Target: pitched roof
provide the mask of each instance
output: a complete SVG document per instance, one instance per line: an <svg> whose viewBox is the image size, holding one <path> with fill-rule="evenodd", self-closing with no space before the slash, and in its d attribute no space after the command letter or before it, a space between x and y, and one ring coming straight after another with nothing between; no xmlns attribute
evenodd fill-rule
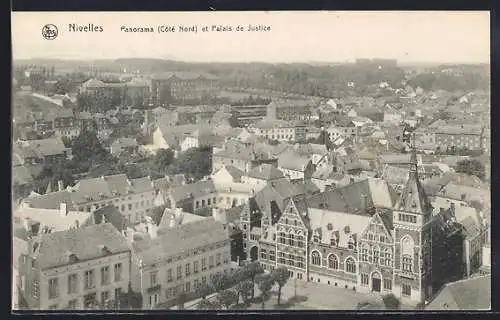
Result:
<svg viewBox="0 0 500 320"><path fill-rule="evenodd" d="M78 223L79 226L90 224L93 222L93 215L89 212L68 210L67 214L63 215L59 209L52 209L30 208L22 207L14 214L22 219L27 219L33 223L38 223L42 226L48 227L51 231L60 231L67 230L73 227Z"/></svg>
<svg viewBox="0 0 500 320"><path fill-rule="evenodd" d="M210 194L215 193L216 189L213 181L209 180L207 181L200 181L193 183L187 184L171 189L170 193L176 202L192 197L197 198Z"/></svg>
<svg viewBox="0 0 500 320"><path fill-rule="evenodd" d="M309 190L303 182L293 183L285 179L274 181L268 184L262 189L255 194L254 198L258 206L265 212L270 212L269 206L272 201L275 201L280 210L284 209L284 205L285 200L293 197L300 196L305 196Z"/></svg>
<svg viewBox="0 0 500 320"><path fill-rule="evenodd" d="M252 178L264 180L268 181L273 180L280 179L284 178L284 177L283 173L274 166L270 164L262 164L256 167L255 167L248 172L247 176Z"/></svg>
<svg viewBox="0 0 500 320"><path fill-rule="evenodd" d="M441 310L445 309L454 310L483 310L491 308L491 275L486 275L488 276L475 277L445 284L443 288L438 293L431 302L427 305L426 310Z"/></svg>
<svg viewBox="0 0 500 320"><path fill-rule="evenodd" d="M198 215L182 211L183 210L178 208L174 209L165 208L162 217L158 226L159 229L172 228L172 222L174 222L174 227L180 225L194 222L207 219L208 218Z"/></svg>
<svg viewBox="0 0 500 320"><path fill-rule="evenodd" d="M239 181L244 173L243 171L233 166L229 165L225 166L224 167L228 173L232 176L235 181Z"/></svg>
<svg viewBox="0 0 500 320"><path fill-rule="evenodd" d="M214 75L209 74L205 73L187 72L165 72L161 73L153 74L152 79L155 80L168 80L174 77L183 80L194 80L199 79L201 78L210 80L214 80L219 79Z"/></svg>
<svg viewBox="0 0 500 320"><path fill-rule="evenodd" d="M34 180L32 175L29 169L25 166L17 166L12 168L12 180L13 184L25 185L28 184L32 183Z"/></svg>
<svg viewBox="0 0 500 320"><path fill-rule="evenodd" d="M101 258L106 255L126 252L130 250L127 240L109 223L94 225L66 231L55 232L42 235L38 247L32 255L37 258L37 265L41 269L45 269L67 265L72 263L69 258L69 254L74 254L78 261L82 261Z"/></svg>
<svg viewBox="0 0 500 320"><path fill-rule="evenodd" d="M312 161L307 157L305 157L297 152L291 150L283 153L279 156L278 161L278 167L298 171L305 171L308 164Z"/></svg>
<svg viewBox="0 0 500 320"><path fill-rule="evenodd" d="M156 238L133 242L133 249L135 254L142 260L143 264L147 265L168 257L211 244L221 242L229 239L229 233L224 228L222 223L215 221L212 217L208 217L202 220L180 225L174 228L166 229L158 232L158 236Z"/></svg>
<svg viewBox="0 0 500 320"><path fill-rule="evenodd" d="M14 268L17 268L19 263L19 258L21 254L27 254L28 252L28 242L20 238L14 236L13 238L12 251L12 263Z"/></svg>
<svg viewBox="0 0 500 320"><path fill-rule="evenodd" d="M128 220L124 216L114 205L107 205L109 206L102 207L98 209L93 212L94 220L94 224L101 224L104 218L106 223L111 223L118 231L122 231L126 228L128 224Z"/></svg>
<svg viewBox="0 0 500 320"><path fill-rule="evenodd" d="M32 148L37 154L43 156L47 156L63 154L67 149L64 145L63 141L59 138L47 138L49 139L33 140L28 140L23 142L28 148Z"/></svg>
<svg viewBox="0 0 500 320"><path fill-rule="evenodd" d="M392 188L384 180L375 178L369 178L364 180L352 183L342 187L327 191L314 195L308 196L308 204L310 208L326 209L332 211L361 214L362 215L366 214L365 209L370 207L381 208L392 208L397 198L397 196Z"/></svg>

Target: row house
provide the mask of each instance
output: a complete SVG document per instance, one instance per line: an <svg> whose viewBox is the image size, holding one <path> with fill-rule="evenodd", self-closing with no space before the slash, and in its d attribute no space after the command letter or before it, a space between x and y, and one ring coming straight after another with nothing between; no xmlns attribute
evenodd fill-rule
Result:
<svg viewBox="0 0 500 320"><path fill-rule="evenodd" d="M130 270L130 249L126 239L110 224L106 223L76 229L45 234L28 240L28 250L19 256L18 281L21 297L20 308L38 310L64 309L71 310L119 308L124 296L128 291Z"/></svg>
<svg viewBox="0 0 500 320"><path fill-rule="evenodd" d="M186 212L192 213L207 212L211 212L212 208L216 206L217 202L217 191L213 181L209 180L203 180L193 183L187 184L170 189L168 193L167 206L172 209L181 208Z"/></svg>
<svg viewBox="0 0 500 320"><path fill-rule="evenodd" d="M278 169L282 171L285 176L286 177L293 180L309 180L312 176L313 172L315 171L315 167L312 162L309 158L304 156L293 150L291 150L283 153L279 156L278 161Z"/></svg>
<svg viewBox="0 0 500 320"><path fill-rule="evenodd" d="M285 141L283 142L292 141L306 141L306 128L304 124L293 121L287 121L269 118L265 118L252 126L255 134L266 139L270 140Z"/></svg>
<svg viewBox="0 0 500 320"><path fill-rule="evenodd" d="M234 140L226 142L221 150L213 150L212 161L212 170L215 171L226 165L230 165L235 167L242 171L247 172L263 163L277 165L277 159L266 150L261 150L257 144L242 142Z"/></svg>
<svg viewBox="0 0 500 320"><path fill-rule="evenodd" d="M28 165L42 164L47 165L52 165L70 158L71 154L71 149L65 147L63 141L59 138L47 138L49 139L31 140L21 140L14 143L13 152L23 164Z"/></svg>
<svg viewBox="0 0 500 320"><path fill-rule="evenodd" d="M313 108L315 104L313 101L287 100L278 100L270 103L267 107L267 118L288 121L306 121L313 120L314 117Z"/></svg>
<svg viewBox="0 0 500 320"><path fill-rule="evenodd" d="M482 128L467 127L455 126L441 126L435 130L435 137L436 145L442 150L457 148L465 148L469 150L482 150Z"/></svg>
<svg viewBox="0 0 500 320"><path fill-rule="evenodd" d="M154 206L155 192L152 182L149 177L145 177L136 179L128 179L125 174L117 174L119 175L104 176L97 178L82 179L76 185L68 187L61 191L47 193L43 195L31 196L22 200L25 205L35 208L39 208L54 209L59 208L61 203L65 203L69 210L92 212L102 207L111 205L118 209L126 220L133 224L141 221L144 217L150 213Z"/></svg>
<svg viewBox="0 0 500 320"><path fill-rule="evenodd" d="M143 309L151 309L159 307L169 307L177 303L179 294L185 294L188 300L195 298L197 285L210 282L211 276L219 272L228 272L230 268L230 241L228 231L224 229L223 225L210 217L202 220L179 225L172 229L159 229L157 238L140 240L133 243L132 271L131 287L134 292L140 294L142 298L142 304L135 307Z"/></svg>

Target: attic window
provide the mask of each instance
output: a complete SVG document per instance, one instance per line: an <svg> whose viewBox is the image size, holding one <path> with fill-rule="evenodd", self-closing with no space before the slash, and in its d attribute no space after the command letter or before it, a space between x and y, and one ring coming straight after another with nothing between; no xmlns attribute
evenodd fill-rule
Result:
<svg viewBox="0 0 500 320"><path fill-rule="evenodd" d="M327 228L329 231L333 230L333 226L332 223L328 223L327 226Z"/></svg>
<svg viewBox="0 0 500 320"><path fill-rule="evenodd" d="M99 248L102 254L105 255L109 254L111 253L107 246L103 245L100 245Z"/></svg>

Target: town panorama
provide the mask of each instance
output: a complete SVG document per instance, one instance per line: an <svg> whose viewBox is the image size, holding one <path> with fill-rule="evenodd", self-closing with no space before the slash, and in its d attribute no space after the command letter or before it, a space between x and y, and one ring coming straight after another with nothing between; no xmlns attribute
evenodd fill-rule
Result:
<svg viewBox="0 0 500 320"><path fill-rule="evenodd" d="M91 61L35 59L13 62L12 142L13 308L32 310L123 310L140 309L267 310L322 309L345 310L442 310L489 309L491 305L490 246L490 65L470 64L402 64L390 59L363 59L339 64L315 63L193 63L155 59L126 59Z"/></svg>

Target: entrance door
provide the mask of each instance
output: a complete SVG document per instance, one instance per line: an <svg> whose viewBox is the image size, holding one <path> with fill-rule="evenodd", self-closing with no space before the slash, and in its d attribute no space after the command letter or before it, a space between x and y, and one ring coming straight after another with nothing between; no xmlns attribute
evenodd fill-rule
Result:
<svg viewBox="0 0 500 320"><path fill-rule="evenodd" d="M254 261L258 259L258 248L257 246L253 246L250 251L250 255L251 261Z"/></svg>
<svg viewBox="0 0 500 320"><path fill-rule="evenodd" d="M378 273L374 273L372 276L372 291L375 292L380 292L381 290L381 278L379 274Z"/></svg>

